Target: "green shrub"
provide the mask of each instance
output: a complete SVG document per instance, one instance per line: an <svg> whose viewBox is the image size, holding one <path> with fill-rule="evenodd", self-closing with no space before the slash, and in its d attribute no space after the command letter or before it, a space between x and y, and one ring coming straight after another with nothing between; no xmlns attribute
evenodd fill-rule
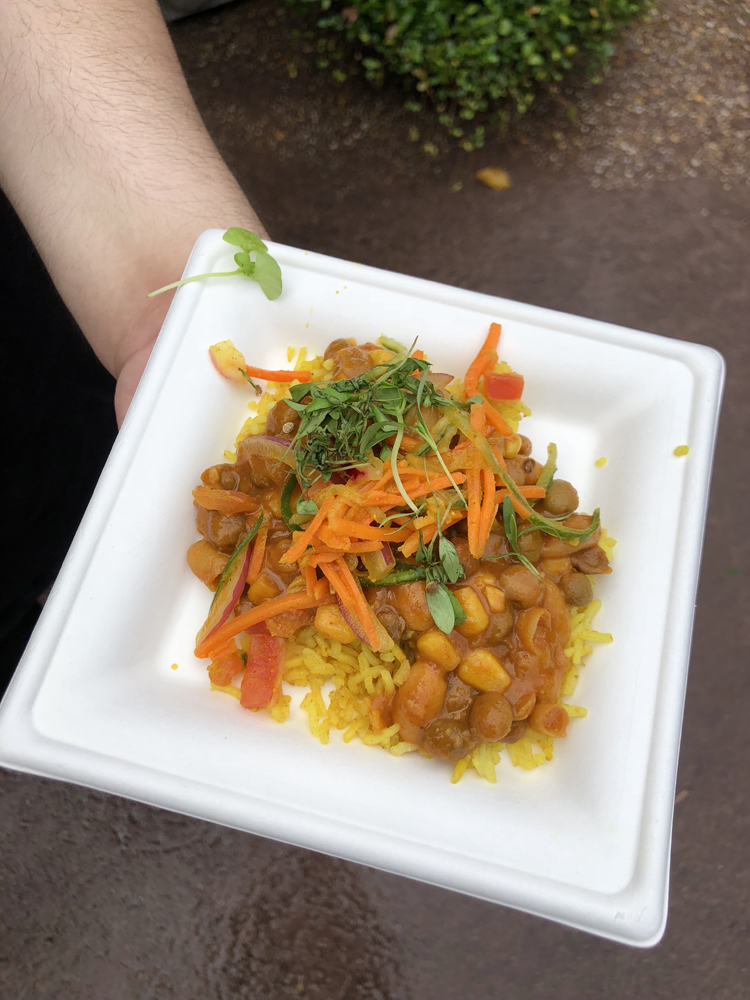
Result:
<svg viewBox="0 0 750 1000"><path fill-rule="evenodd" d="M646 9L647 0L550 0L538 3L503 0L463 3L458 0L358 0L288 0L295 6L319 5L324 14L317 24L322 30L344 33L348 41L360 45L362 66L369 80L379 84L390 74L402 75L407 83L439 107L442 122L455 136L463 135L462 120L469 121L482 112L496 111L505 119L514 105L520 114L528 109L539 86L560 81L566 71L582 64L592 73L605 64L613 52L612 41L623 27ZM417 111L422 104L412 101L406 105Z"/></svg>

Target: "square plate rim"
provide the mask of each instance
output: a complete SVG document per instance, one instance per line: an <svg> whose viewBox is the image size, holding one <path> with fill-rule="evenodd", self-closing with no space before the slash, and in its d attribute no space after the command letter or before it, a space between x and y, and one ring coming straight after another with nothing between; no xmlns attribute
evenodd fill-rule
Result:
<svg viewBox="0 0 750 1000"><path fill-rule="evenodd" d="M328 819L306 816L307 836L296 839L281 814L295 814L292 808L262 802L267 821L248 823L246 809L232 810L225 793L197 781L188 782L154 769L51 739L35 730L31 713L52 652L88 559L103 532L109 509L145 432L162 382L166 378L200 294L198 285L186 285L173 300L139 389L79 528L49 600L0 707L0 766L63 780L387 870L542 916L626 944L649 948L660 941L666 922L673 797L697 580L725 367L723 356L713 348L393 272L268 241L270 250L287 263L331 274L344 274L379 288L483 313L493 312L505 318L674 359L688 366L696 382L690 420L701 439L694 455L694 475L702 487L683 513L688 544L677 551L672 569L668 622L683 639L664 653L659 687L671 687L672 711L652 731L652 754L666 753L665 764L649 771L644 792L644 809L635 874L631 883L618 893L604 894L551 882L540 876L502 868L491 893L472 868L476 862L463 865L459 878L434 880L434 861L447 852L434 847L413 850L414 845L395 836L386 851L358 832L359 850L332 835ZM227 248L219 242L223 230L208 230L198 239L186 267L185 277L212 268ZM402 869L405 844L412 854L410 872ZM647 925L639 925L638 911L650 910ZM258 800L243 794L241 802L255 804ZM592 911L599 909L599 924L592 923ZM450 854L454 867L461 856ZM148 783L152 794L142 794Z"/></svg>

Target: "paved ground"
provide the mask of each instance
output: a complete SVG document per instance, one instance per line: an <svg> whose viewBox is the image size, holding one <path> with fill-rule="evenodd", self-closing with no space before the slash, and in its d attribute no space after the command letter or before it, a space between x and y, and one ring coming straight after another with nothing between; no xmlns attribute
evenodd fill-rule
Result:
<svg viewBox="0 0 750 1000"><path fill-rule="evenodd" d="M748 422L750 187L744 181L741 151L732 138L721 163L733 166L731 176L713 164L626 184L624 169L596 187L598 156L555 138L543 140L544 108L531 123L481 152L427 156L421 140L410 143L399 94L367 92L356 79L331 93L306 65L303 40L290 39L287 13L262 0L177 25L174 34L189 80L214 135L276 239L332 254L715 346L728 360L728 376L700 586L676 807L670 918L664 942L651 952L635 951L464 897L120 800L24 776L3 774L0 995L18 1000L245 999L257 1000L461 1000L623 998L739 1000L749 997L748 950L750 803L748 796L748 542L740 520L749 479L743 442ZM599 96L602 150L617 127L615 93L626 93L640 64L631 45L602 92L582 84L579 104ZM737 29L733 19L745 4L663 4L669 16L717 17L707 32ZM511 190L493 193L472 180L476 168L502 165L514 178ZM721 73L741 77L742 61L726 60ZM655 23L653 38L666 37L669 18ZM683 120L680 141L699 140ZM674 103L663 108L665 133Z"/></svg>

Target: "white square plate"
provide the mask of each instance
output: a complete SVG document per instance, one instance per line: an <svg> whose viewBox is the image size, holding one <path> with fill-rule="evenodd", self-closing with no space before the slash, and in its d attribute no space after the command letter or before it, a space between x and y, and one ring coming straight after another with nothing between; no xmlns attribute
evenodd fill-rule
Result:
<svg viewBox="0 0 750 1000"><path fill-rule="evenodd" d="M709 349L274 245L286 282L281 299L269 303L255 284L240 277L193 283L178 291L138 392L50 598L0 710L0 764L89 786L497 901L626 943L655 945L665 927L673 799L694 604L713 448L723 377L723 360ZM222 459L247 414L247 392L218 377L206 354L210 343L231 338L254 365L284 368L288 344L320 351L335 337L377 338L383 332L409 344L416 335L437 369L462 375L494 319L502 322L501 356L526 376L526 400L534 414L522 426L540 456L551 439L558 444L560 473L578 487L584 511L600 505L604 525L618 541L612 574L596 583L604 605L595 626L615 635L615 644L595 648L573 699L591 714L572 724L552 763L529 773L512 767L504 753L495 787L470 772L454 787L449 769L411 754L400 759L333 734L327 747L310 737L300 712L282 726L208 690L204 663L192 657L193 637L207 610L207 592L186 567L185 551L196 535L190 491L204 468ZM232 267L230 252L218 231L209 231L197 242L185 275ZM674 447L689 443L689 457L674 458Z"/></svg>

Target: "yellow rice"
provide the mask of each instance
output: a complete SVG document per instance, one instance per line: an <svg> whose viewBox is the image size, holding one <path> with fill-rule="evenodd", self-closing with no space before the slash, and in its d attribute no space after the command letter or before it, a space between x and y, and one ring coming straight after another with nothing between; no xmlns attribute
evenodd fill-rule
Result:
<svg viewBox="0 0 750 1000"><path fill-rule="evenodd" d="M346 744L356 737L369 746L378 746L397 756L414 751L429 758L426 752L400 738L397 723L378 733L372 729L369 713L371 700L381 693L392 694L406 679L411 664L398 645L390 653L376 653L358 639L347 645L324 637L310 624L302 628L286 642L282 677L285 684L308 688L300 707L306 715L311 733L324 744L329 743L331 727L340 731ZM524 737L516 743L507 745L501 742L483 743L455 765L451 780L454 784L471 768L491 783L496 783L496 768L505 747L512 764L530 770L552 760L554 739L527 728ZM595 599L584 609L571 609L571 637L565 653L572 662L563 679L562 696L566 699L574 693L584 656L592 651L591 643L612 642L612 635L591 629L592 620L601 607L601 601ZM237 436L236 446L246 435L264 433L268 414L276 402L289 396L290 383L269 383L266 393L248 403L251 413ZM294 371L310 371L314 381L328 380L333 363L317 356L308 361L303 346L297 353ZM532 412L519 400L496 404L501 414L516 432L523 416ZM271 718L280 723L289 718L291 697L284 695L270 711ZM600 545L610 559L616 542L602 529ZM571 717L584 717L588 714L585 708L559 700ZM240 699L240 689L234 685L220 686L212 684L211 689ZM449 386L452 392L462 392L462 381L456 380ZM223 452L227 461L236 461L236 450ZM501 373L513 371L504 361L495 369ZM287 350L288 363L294 358L294 348Z"/></svg>

